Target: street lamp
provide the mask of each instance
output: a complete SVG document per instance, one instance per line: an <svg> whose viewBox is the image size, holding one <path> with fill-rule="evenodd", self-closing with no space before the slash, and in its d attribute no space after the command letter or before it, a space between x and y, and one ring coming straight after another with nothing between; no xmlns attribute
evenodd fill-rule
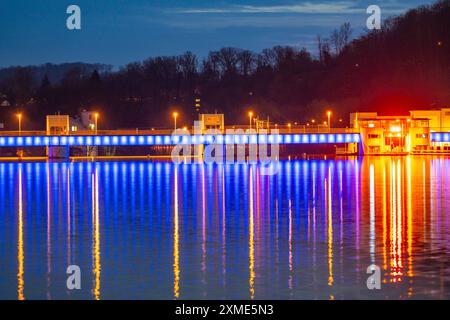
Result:
<svg viewBox="0 0 450 320"><path fill-rule="evenodd" d="M331 130L331 113L332 115L331 111L329 111L327 112L328 120L328 126L330 132Z"/></svg>
<svg viewBox="0 0 450 320"><path fill-rule="evenodd" d="M253 112L251 111L248 113L249 117L249 128L251 131L252 126L252 122Z"/></svg>
<svg viewBox="0 0 450 320"><path fill-rule="evenodd" d="M98 130L98 119L99 115L96 111L96 113L94 113L95 127L95 133L97 136Z"/></svg>
<svg viewBox="0 0 450 320"><path fill-rule="evenodd" d="M174 124L174 128L176 131L177 127L177 120L178 114L177 112L173 112Z"/></svg>
<svg viewBox="0 0 450 320"><path fill-rule="evenodd" d="M292 127L291 123L288 123L287 125L289 129L289 133L291 133L291 125Z"/></svg>
<svg viewBox="0 0 450 320"><path fill-rule="evenodd" d="M19 134L20 136L21 132L22 127L21 129L22 114L20 113L17 114L18 120L18 128Z"/></svg>

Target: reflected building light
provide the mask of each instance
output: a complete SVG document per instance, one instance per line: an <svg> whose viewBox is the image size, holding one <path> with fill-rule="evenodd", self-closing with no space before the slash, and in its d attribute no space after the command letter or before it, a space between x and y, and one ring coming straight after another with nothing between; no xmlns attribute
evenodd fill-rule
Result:
<svg viewBox="0 0 450 320"><path fill-rule="evenodd" d="M402 202L401 193L401 174L400 161L396 164L393 160L391 163L391 182L392 196L393 194L391 217L391 282L396 283L402 281L402 271L403 267L402 258L402 223L401 200Z"/></svg>
<svg viewBox="0 0 450 320"><path fill-rule="evenodd" d="M316 258L317 260L316 249L317 244L316 237L316 189L317 171L315 165L315 163L313 163L312 170L312 221L313 243L313 270L317 270L316 265ZM313 282L317 284L316 277L316 272L314 272L313 275Z"/></svg>
<svg viewBox="0 0 450 320"><path fill-rule="evenodd" d="M412 230L413 226L412 221L412 198L411 181L412 177L411 166L411 158L407 156L406 163L406 168L407 172L406 176L407 182L406 180L407 188L407 241L408 263L408 276L410 279L409 284L410 286L408 290L408 296L412 296L413 292L412 281L413 275L414 277L413 268L412 245Z"/></svg>
<svg viewBox="0 0 450 320"><path fill-rule="evenodd" d="M356 270L358 277L359 282L360 266L360 213L360 180L359 182L360 172L359 162L357 159L355 162L354 160L355 168L355 190L356 212L356 261L357 265L356 266Z"/></svg>
<svg viewBox="0 0 450 320"><path fill-rule="evenodd" d="M333 232L332 209L332 205L331 182L331 167L329 167L328 175L328 179L326 179L325 184L326 190L327 212L327 223L328 245L328 272L329 270L328 286L332 286L334 282L333 273ZM332 295L330 298L334 298Z"/></svg>
<svg viewBox="0 0 450 320"><path fill-rule="evenodd" d="M254 285L255 277L255 263L254 250L255 252L254 243L254 213L253 206L254 208L253 189L253 169L250 165L249 177L250 175L249 188L249 284L250 298L254 300L255 294L255 289Z"/></svg>
<svg viewBox="0 0 450 320"><path fill-rule="evenodd" d="M204 291L205 289L204 295L206 295L206 260L206 190L205 169L205 165L203 164L201 165L202 181L201 189L202 195L202 248L201 246L202 252L201 266L202 276L202 281L204 285Z"/></svg>
<svg viewBox="0 0 450 320"><path fill-rule="evenodd" d="M395 219L396 209L396 204L395 181L395 172L394 168L393 161L392 159L390 162L390 200L391 198L390 205L390 224L389 222L390 230L390 269L391 267L390 273L391 277L389 282L394 282L394 270L396 267L395 251L396 227Z"/></svg>
<svg viewBox="0 0 450 320"><path fill-rule="evenodd" d="M397 251L396 255L398 259L397 265L398 267L398 271L399 281L402 281L403 271L403 221L402 217L403 213L402 210L402 197L401 164L399 159L397 162L397 214L396 219L397 227L397 246L396 244Z"/></svg>
<svg viewBox="0 0 450 320"><path fill-rule="evenodd" d="M226 167L222 166L222 270L223 276L224 286L226 286L226 198L225 177L225 168Z"/></svg>
<svg viewBox="0 0 450 320"><path fill-rule="evenodd" d="M289 223L289 241L288 245L289 249L289 275L288 286L290 290L290 294L292 297L293 293L292 291L293 289L293 247L292 226L292 205L290 197L289 200L289 215L288 219Z"/></svg>
<svg viewBox="0 0 450 320"><path fill-rule="evenodd" d="M375 171L373 163L371 163L370 166L370 248L371 264L374 265L375 263L375 251L376 241L375 218Z"/></svg>
<svg viewBox="0 0 450 320"><path fill-rule="evenodd" d="M425 161L423 161L422 164L422 189L423 209L423 231L422 229L423 235L423 240L426 241L427 235L427 227L426 229L427 221L427 210L426 191L426 168Z"/></svg>
<svg viewBox="0 0 450 320"><path fill-rule="evenodd" d="M50 192L51 188L50 183L50 167L48 163L47 164L46 168L47 188L47 299L51 299L50 289L51 285L51 274L52 270L51 265L52 267L51 250L51 199Z"/></svg>
<svg viewBox="0 0 450 320"><path fill-rule="evenodd" d="M383 227L383 270L386 271L387 269L387 192L388 192L386 188L386 164L384 160L384 158L382 162L383 168L383 183L382 187L383 203L383 219L382 223Z"/></svg>
<svg viewBox="0 0 450 320"><path fill-rule="evenodd" d="M280 265L280 261L279 234L279 224L278 207L279 209L278 200L278 194L279 193L275 192L274 206L275 214L275 231L274 229L275 235L274 239L275 245L276 256L275 258L276 262L275 267L276 279L278 283L279 277L279 270L278 266Z"/></svg>
<svg viewBox="0 0 450 320"><path fill-rule="evenodd" d="M99 202L98 175L98 169L97 167L92 175L92 198L93 220L93 267L94 281L93 294L95 300L100 300L101 294L100 288L101 282L100 284L101 277L100 240L99 212Z"/></svg>
<svg viewBox="0 0 450 320"><path fill-rule="evenodd" d="M18 285L18 300L25 300L24 291L24 253L23 230L23 195L22 172L22 167L23 166L19 165L18 188L18 252L17 256L18 264L18 271L17 275Z"/></svg>
<svg viewBox="0 0 450 320"><path fill-rule="evenodd" d="M343 172L342 163L340 162L338 163L339 189L339 207L340 239L340 259L339 263L340 269L340 276L341 282L345 282L343 269L344 267L344 255L345 257L344 250L344 210L343 206L344 200L343 201L344 196L343 185Z"/></svg>
<svg viewBox="0 0 450 320"><path fill-rule="evenodd" d="M68 265L71 265L71 198L70 177L70 167L68 167L67 170L67 180L66 184L67 192L67 257Z"/></svg>
<svg viewBox="0 0 450 320"><path fill-rule="evenodd" d="M180 278L179 255L179 223L178 200L178 168L179 167L175 166L174 173L174 232L174 247L173 251L174 259L173 267L174 279L174 289L173 287L174 295L174 299L178 299L180 295L180 284L179 286Z"/></svg>

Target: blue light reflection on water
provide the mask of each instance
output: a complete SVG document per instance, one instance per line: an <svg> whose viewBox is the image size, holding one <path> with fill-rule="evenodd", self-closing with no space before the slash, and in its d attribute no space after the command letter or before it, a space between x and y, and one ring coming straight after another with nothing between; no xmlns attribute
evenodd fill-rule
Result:
<svg viewBox="0 0 450 320"><path fill-rule="evenodd" d="M0 163L0 251L2 255L2 267L0 297L10 299L65 299L76 298L99 299L122 298L163 299L181 298L206 299L238 298L311 299L449 297L449 268L446 263L449 252L449 159L412 157L402 158L383 157L341 161L297 161L281 163L281 172L274 176L262 176L257 165L178 165L156 162L48 163ZM380 265L383 275L383 289L377 292L366 290L366 268L373 263ZM82 273L82 291L69 291L66 287L66 267L71 264L80 265Z"/></svg>

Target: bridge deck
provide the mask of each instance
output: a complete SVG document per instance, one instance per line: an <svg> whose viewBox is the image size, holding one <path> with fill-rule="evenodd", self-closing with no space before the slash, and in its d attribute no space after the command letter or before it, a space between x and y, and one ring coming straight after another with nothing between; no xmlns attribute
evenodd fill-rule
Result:
<svg viewBox="0 0 450 320"><path fill-rule="evenodd" d="M188 144L192 145L217 143L220 144L272 144L277 143L281 144L344 143L356 143L360 141L359 133L352 129L333 129L326 132L305 132L305 130L279 130L282 132L265 134L247 133L243 131L239 134L216 134L190 135L189 131L179 130L176 135L172 135L173 130L148 130L144 131L128 130L97 131L97 135L94 131L80 131L66 135L47 135L45 131L0 132L0 147L66 146L160 146L180 144Z"/></svg>
<svg viewBox="0 0 450 320"><path fill-rule="evenodd" d="M171 130L152 130L144 131L122 130L100 131L96 132L88 131L84 132L80 131L70 135L47 135L45 131L0 132L0 147L35 147L58 146L166 146L180 144L192 145L217 143L222 144L322 144L357 143L361 142L360 133L353 129L333 129L327 132L305 132L305 130L283 130L278 134L258 134L254 133L232 134L218 134L190 135L188 131L179 131L179 134L173 136ZM431 141L436 142L450 142L450 133L444 133L435 132L431 134Z"/></svg>

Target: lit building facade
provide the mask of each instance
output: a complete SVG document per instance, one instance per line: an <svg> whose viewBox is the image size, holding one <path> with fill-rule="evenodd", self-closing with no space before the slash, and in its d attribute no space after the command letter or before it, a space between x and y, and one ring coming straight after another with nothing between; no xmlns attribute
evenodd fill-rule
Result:
<svg viewBox="0 0 450 320"><path fill-rule="evenodd" d="M450 108L435 110L416 110L410 111L410 116L380 116L375 112L353 113L350 116L350 123L353 128L359 129L361 138L361 153L369 155L373 154L377 155L382 154L417 154L450 153L450 143L436 141L432 138L432 134L436 132L442 133L446 132L450 132Z"/></svg>

